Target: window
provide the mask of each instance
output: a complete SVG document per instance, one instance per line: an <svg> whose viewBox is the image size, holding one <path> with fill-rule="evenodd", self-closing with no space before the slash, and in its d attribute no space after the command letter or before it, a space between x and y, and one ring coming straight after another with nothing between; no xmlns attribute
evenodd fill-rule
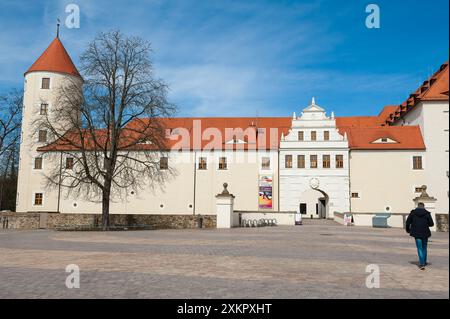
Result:
<svg viewBox="0 0 450 319"><path fill-rule="evenodd" d="M198 169L201 170L206 170L207 168L207 161L206 157L201 157L199 158Z"/></svg>
<svg viewBox="0 0 450 319"><path fill-rule="evenodd" d="M263 157L262 160L262 169L265 170L269 170L270 168L270 157Z"/></svg>
<svg viewBox="0 0 450 319"><path fill-rule="evenodd" d="M310 155L310 168L317 168L318 166L317 159L317 155Z"/></svg>
<svg viewBox="0 0 450 319"><path fill-rule="evenodd" d="M34 169L41 170L42 168L43 161L42 157L37 157L36 159L35 157L34 165Z"/></svg>
<svg viewBox="0 0 450 319"><path fill-rule="evenodd" d="M42 78L41 89L50 89L50 78Z"/></svg>
<svg viewBox="0 0 450 319"><path fill-rule="evenodd" d="M415 170L419 170L423 169L422 156L413 156L413 169Z"/></svg>
<svg viewBox="0 0 450 319"><path fill-rule="evenodd" d="M336 155L336 168L344 168L344 160L343 155Z"/></svg>
<svg viewBox="0 0 450 319"><path fill-rule="evenodd" d="M303 131L299 131L298 134L298 140L300 141L304 141L304 132Z"/></svg>
<svg viewBox="0 0 450 319"><path fill-rule="evenodd" d="M227 158L225 157L220 157L219 160L219 170L226 170L227 168Z"/></svg>
<svg viewBox="0 0 450 319"><path fill-rule="evenodd" d="M168 158L166 157L161 157L160 160L160 169L163 170L168 169Z"/></svg>
<svg viewBox="0 0 450 319"><path fill-rule="evenodd" d="M423 190L422 187L415 187L415 193L422 193Z"/></svg>
<svg viewBox="0 0 450 319"><path fill-rule="evenodd" d="M292 155L285 155L285 168L292 168Z"/></svg>
<svg viewBox="0 0 450 319"><path fill-rule="evenodd" d="M41 206L43 203L43 193L35 193L34 200L34 205Z"/></svg>
<svg viewBox="0 0 450 319"><path fill-rule="evenodd" d="M386 143L388 142L388 140L385 136L384 138L381 138L381 142Z"/></svg>
<svg viewBox="0 0 450 319"><path fill-rule="evenodd" d="M324 140L327 141L329 140L330 136L330 132L328 131L324 131Z"/></svg>
<svg viewBox="0 0 450 319"><path fill-rule="evenodd" d="M317 132L315 131L311 131L311 141L316 141L317 139Z"/></svg>
<svg viewBox="0 0 450 319"><path fill-rule="evenodd" d="M352 192L351 194L351 198L359 198L360 197L358 192Z"/></svg>
<svg viewBox="0 0 450 319"><path fill-rule="evenodd" d="M40 115L46 115L47 113L48 108L48 104L46 103L42 103L40 106Z"/></svg>
<svg viewBox="0 0 450 319"><path fill-rule="evenodd" d="M298 154L297 159L298 168L305 168L305 155L299 155Z"/></svg>
<svg viewBox="0 0 450 319"><path fill-rule="evenodd" d="M45 130L39 130L38 141L41 142L46 142L47 140L47 131Z"/></svg>
<svg viewBox="0 0 450 319"><path fill-rule="evenodd" d="M67 157L66 160L66 169L73 169L74 163L74 158L71 157Z"/></svg>
<svg viewBox="0 0 450 319"><path fill-rule="evenodd" d="M323 161L323 168L330 168L330 155L323 155L322 159Z"/></svg>

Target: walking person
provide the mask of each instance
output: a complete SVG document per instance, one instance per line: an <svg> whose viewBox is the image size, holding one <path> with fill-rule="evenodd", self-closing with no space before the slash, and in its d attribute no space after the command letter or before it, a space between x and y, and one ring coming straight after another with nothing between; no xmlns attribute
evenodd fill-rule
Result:
<svg viewBox="0 0 450 319"><path fill-rule="evenodd" d="M415 238L419 260L419 266L420 270L424 271L427 264L427 250L428 238L431 237L431 233L429 227L435 226L430 212L425 209L425 205L422 203L418 203L418 207L410 212L406 221L406 231L411 236Z"/></svg>

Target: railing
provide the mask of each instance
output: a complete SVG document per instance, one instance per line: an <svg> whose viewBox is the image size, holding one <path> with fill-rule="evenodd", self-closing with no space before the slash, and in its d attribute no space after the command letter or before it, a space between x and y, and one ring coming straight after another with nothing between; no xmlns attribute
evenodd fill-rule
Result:
<svg viewBox="0 0 450 319"><path fill-rule="evenodd" d="M240 227L260 227L273 226L277 226L277 220L275 219L258 219L260 220L255 219L251 220L247 219L242 219L241 222Z"/></svg>

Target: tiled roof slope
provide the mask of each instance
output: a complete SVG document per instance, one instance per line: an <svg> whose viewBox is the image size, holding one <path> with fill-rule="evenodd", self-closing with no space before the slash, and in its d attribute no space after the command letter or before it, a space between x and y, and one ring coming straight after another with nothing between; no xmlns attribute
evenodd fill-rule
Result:
<svg viewBox="0 0 450 319"><path fill-rule="evenodd" d="M410 95L408 99L401 104L397 106L395 110L388 115L385 120L385 124L393 124L416 106L421 101L449 101L449 65L448 61L441 65L439 69L414 92Z"/></svg>
<svg viewBox="0 0 450 319"><path fill-rule="evenodd" d="M165 147L170 150L177 144L181 149L202 150L213 148L218 149L255 149L278 150L281 134L287 135L291 126L292 117L265 117L259 118L237 117L235 118L172 118L158 119L168 134ZM419 128L414 126L404 127L397 127L379 126L380 118L375 117L336 117L337 126L341 134L347 133L351 149L421 149L425 148ZM71 144L60 140L39 149L41 151L69 150L74 149ZM138 132L140 124L147 127L148 119L143 119L130 123L130 134L126 133L128 138ZM374 140L387 137L398 142L394 144L372 144ZM181 132L175 129L184 128L189 134L189 139L182 140L180 136ZM235 129L237 128L255 134L246 135L239 132L229 132L227 128ZM203 140L196 142L194 133L197 129L203 135ZM226 144L234 139L244 141L246 144ZM220 133L221 140L217 140L212 137L216 133ZM152 145L142 145L139 149L151 149ZM271 138L271 129L276 129L272 134L277 134ZM103 130L97 130L98 135L102 135Z"/></svg>
<svg viewBox="0 0 450 319"><path fill-rule="evenodd" d="M347 133L350 149L355 150L424 150L425 146L419 126L375 126L373 127L340 127L339 131L342 134ZM385 143L373 143L383 138L386 138L396 142L394 143L387 142Z"/></svg>
<svg viewBox="0 0 450 319"><path fill-rule="evenodd" d="M81 77L71 58L70 57L59 38L55 38L45 51L41 55L34 63L25 73L26 74L31 72L42 71L57 72L76 76Z"/></svg>

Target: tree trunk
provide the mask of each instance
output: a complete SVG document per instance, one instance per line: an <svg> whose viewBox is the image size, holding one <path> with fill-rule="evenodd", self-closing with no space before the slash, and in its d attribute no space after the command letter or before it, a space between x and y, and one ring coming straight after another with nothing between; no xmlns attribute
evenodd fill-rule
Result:
<svg viewBox="0 0 450 319"><path fill-rule="evenodd" d="M108 189L103 191L102 200L102 229L105 231L109 229L109 219L110 199L110 189Z"/></svg>

